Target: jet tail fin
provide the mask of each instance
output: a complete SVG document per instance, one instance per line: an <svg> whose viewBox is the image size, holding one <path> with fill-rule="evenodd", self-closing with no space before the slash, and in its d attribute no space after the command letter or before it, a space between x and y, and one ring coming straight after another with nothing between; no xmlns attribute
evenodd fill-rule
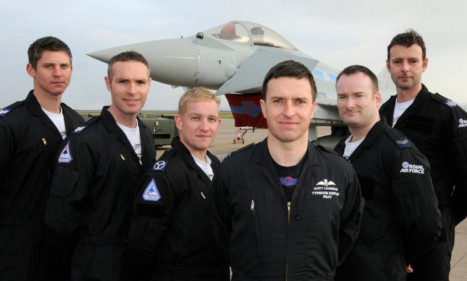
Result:
<svg viewBox="0 0 467 281"><path fill-rule="evenodd" d="M378 83L379 89L382 95L382 101L383 103L388 100L391 95L395 95L396 93L396 88L393 82L390 74L385 65L376 78L378 78Z"/></svg>
<svg viewBox="0 0 467 281"><path fill-rule="evenodd" d="M257 93L255 94L227 94L225 95L229 103L235 122L235 127L242 127L247 126L257 128L267 128L267 124L266 120L263 116L260 105L261 93Z"/></svg>

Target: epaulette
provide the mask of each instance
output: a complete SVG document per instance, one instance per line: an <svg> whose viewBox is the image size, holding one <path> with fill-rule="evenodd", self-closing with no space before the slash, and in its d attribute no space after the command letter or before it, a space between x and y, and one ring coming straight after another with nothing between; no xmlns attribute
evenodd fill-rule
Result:
<svg viewBox="0 0 467 281"><path fill-rule="evenodd" d="M14 109L20 105L24 104L24 101L18 101L2 109L0 109L0 117L3 117L7 115Z"/></svg>
<svg viewBox="0 0 467 281"><path fill-rule="evenodd" d="M412 147L412 144L410 140L404 135L399 131L390 127L386 129L386 133L396 144L399 148L408 148Z"/></svg>
<svg viewBox="0 0 467 281"><path fill-rule="evenodd" d="M165 171L168 165L168 161L162 160L158 160L153 166L151 170L154 171Z"/></svg>
<svg viewBox="0 0 467 281"><path fill-rule="evenodd" d="M252 148L255 144L256 143L252 143L248 145L232 152L227 155L223 158L222 162L230 158L234 155L240 152L245 151Z"/></svg>
<svg viewBox="0 0 467 281"><path fill-rule="evenodd" d="M436 101L441 103L450 108L454 108L457 107L457 103L450 99L447 99L447 98L443 96L438 93L436 93L430 96Z"/></svg>
<svg viewBox="0 0 467 281"><path fill-rule="evenodd" d="M161 172L165 171L168 166L170 158L171 160L175 154L173 150L168 150L170 151L165 151L161 157L159 159L153 166L151 169L153 171L157 171Z"/></svg>
<svg viewBox="0 0 467 281"><path fill-rule="evenodd" d="M89 120L83 125L77 127L72 133L77 134L79 134L88 127L94 123L99 119L99 116L95 116Z"/></svg>
<svg viewBox="0 0 467 281"><path fill-rule="evenodd" d="M325 152L332 153L336 153L335 151L329 148L317 143L318 142L312 142L312 144L317 146L317 147Z"/></svg>

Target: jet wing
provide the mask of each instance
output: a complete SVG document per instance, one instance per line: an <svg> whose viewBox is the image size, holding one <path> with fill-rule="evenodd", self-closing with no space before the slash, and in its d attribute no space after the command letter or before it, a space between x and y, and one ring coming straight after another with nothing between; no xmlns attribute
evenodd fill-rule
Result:
<svg viewBox="0 0 467 281"><path fill-rule="evenodd" d="M297 54L286 52L282 49L264 48L258 48L251 56L242 63L234 75L228 80L217 90L216 95L222 95L230 93L257 93L261 92L262 85L264 78L269 70L275 65L280 62L288 60L294 60L302 63L312 71L318 63L318 61L305 56L302 56Z"/></svg>

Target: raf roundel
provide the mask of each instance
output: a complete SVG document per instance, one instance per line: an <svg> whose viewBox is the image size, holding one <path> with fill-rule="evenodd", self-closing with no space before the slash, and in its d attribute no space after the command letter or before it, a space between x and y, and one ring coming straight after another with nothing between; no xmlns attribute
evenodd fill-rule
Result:
<svg viewBox="0 0 467 281"><path fill-rule="evenodd" d="M409 163L406 161L402 163L402 167L406 169L409 168Z"/></svg>

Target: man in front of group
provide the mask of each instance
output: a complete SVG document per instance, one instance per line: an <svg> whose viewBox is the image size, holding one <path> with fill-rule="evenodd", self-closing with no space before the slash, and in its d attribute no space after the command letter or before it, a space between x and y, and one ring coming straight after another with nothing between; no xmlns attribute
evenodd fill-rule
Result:
<svg viewBox="0 0 467 281"><path fill-rule="evenodd" d="M428 159L431 167L431 173L434 189L437 196L442 217L442 231L432 251L424 258L412 264L413 273L408 276L408 280L449 280L451 254L454 244L454 231L455 225L461 222L467 215L467 137L467 113L452 101L438 94L432 94L421 82L422 75L428 64L425 45L422 37L412 29L394 37L388 47L387 67L397 90L397 95L390 98L380 109L380 113L386 117L388 123L408 137Z"/></svg>
<svg viewBox="0 0 467 281"><path fill-rule="evenodd" d="M46 219L49 249L53 268L49 280L90 280L132 280L128 275L128 269L123 259L124 245L132 213L132 206L138 182L143 174L155 163L155 148L151 132L137 117L139 110L144 106L151 81L148 63L142 55L133 51L119 53L108 62L108 75L105 79L106 85L111 94L111 107L104 107L99 117L95 117L73 132L61 148L47 207Z"/></svg>
<svg viewBox="0 0 467 281"><path fill-rule="evenodd" d="M405 281L407 267L425 254L432 248L441 229L440 214L430 175L428 160L406 137L380 119L378 109L381 104L381 94L378 90L377 77L368 68L358 65L346 67L337 77L336 87L337 93L337 104L340 117L349 128L350 134L336 145L335 151L344 156L353 166L358 176L365 201L365 206L360 235L356 245L347 259L338 269L336 280L349 281Z"/></svg>
<svg viewBox="0 0 467 281"><path fill-rule="evenodd" d="M224 281L229 280L229 268L212 252L210 230L211 225L207 199L212 178L220 165L220 161L207 150L214 140L221 121L218 115L220 100L214 94L203 88L189 89L180 99L175 121L180 137L174 138L171 150L163 154L152 170L145 175L141 189L136 199L135 216L130 229L128 251L128 260L134 267L133 273L144 280L177 281Z"/></svg>
<svg viewBox="0 0 467 281"><path fill-rule="evenodd" d="M41 38L32 43L28 50L29 63L26 68L28 74L34 79L34 89L30 91L26 99L15 103L0 110L0 178L1 184L0 193L0 280L10 280L14 281L29 280L41 280L44 268L44 252L45 248L44 229L44 217L47 200L51 185L57 151L64 138L85 121L76 112L61 102L62 97L69 84L72 74L72 55L68 46L57 38L49 36Z"/></svg>
<svg viewBox="0 0 467 281"><path fill-rule="evenodd" d="M363 202L357 177L350 164L337 154L322 147L310 143L308 139L309 126L315 110L317 90L313 77L310 72L303 64L293 61L285 61L274 66L267 74L263 83L262 112L268 123L268 137L262 142L233 153L231 157L225 160L214 178L210 198L213 216L213 225L216 247L223 259L232 266L233 280L333 280L337 265L344 260L352 248L358 236L363 208Z"/></svg>

